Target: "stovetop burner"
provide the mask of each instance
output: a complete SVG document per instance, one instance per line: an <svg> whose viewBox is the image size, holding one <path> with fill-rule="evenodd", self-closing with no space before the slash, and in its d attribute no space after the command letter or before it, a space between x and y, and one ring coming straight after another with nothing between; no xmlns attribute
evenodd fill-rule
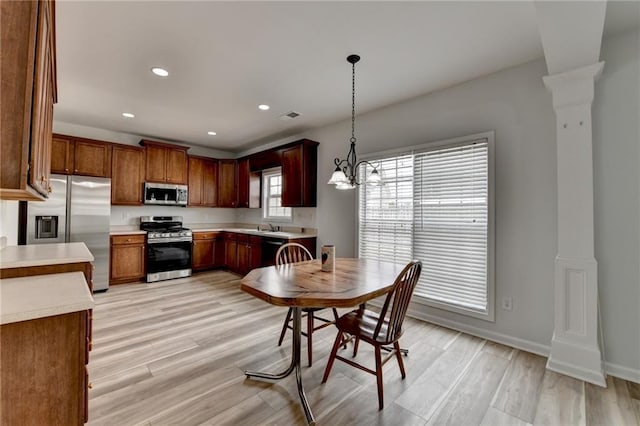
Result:
<svg viewBox="0 0 640 426"><path fill-rule="evenodd" d="M150 240L162 238L188 237L192 238L192 231L189 229L182 226L182 216L142 216L140 219L140 229L148 232L147 236Z"/></svg>

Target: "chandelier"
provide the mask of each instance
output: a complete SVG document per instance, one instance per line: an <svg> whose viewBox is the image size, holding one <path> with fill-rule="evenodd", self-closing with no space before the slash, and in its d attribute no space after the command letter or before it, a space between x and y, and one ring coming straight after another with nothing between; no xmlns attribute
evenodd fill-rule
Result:
<svg viewBox="0 0 640 426"><path fill-rule="evenodd" d="M355 149L356 140L355 133L355 64L360 60L360 56L356 55L348 55L347 60L352 66L352 99L351 128L350 149L345 159L334 158L334 163L336 167L328 183L336 186L336 188L342 190L353 189L362 184L375 185L382 185L382 180L380 174L375 166L366 160L357 161ZM373 169L371 173L366 177L364 182L360 182L357 175L359 166L364 165L370 165Z"/></svg>

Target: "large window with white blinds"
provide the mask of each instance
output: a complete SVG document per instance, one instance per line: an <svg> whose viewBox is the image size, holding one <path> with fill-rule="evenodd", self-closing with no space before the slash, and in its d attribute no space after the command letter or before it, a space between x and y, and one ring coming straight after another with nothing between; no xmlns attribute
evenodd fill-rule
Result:
<svg viewBox="0 0 640 426"><path fill-rule="evenodd" d="M402 263L415 259L422 260L423 269L414 297L414 301L486 319L493 320L493 276L492 165L493 132L413 148L408 152L367 158L381 170L384 186L360 186L358 201L359 205L358 248L360 257ZM363 169L361 173L371 172Z"/></svg>

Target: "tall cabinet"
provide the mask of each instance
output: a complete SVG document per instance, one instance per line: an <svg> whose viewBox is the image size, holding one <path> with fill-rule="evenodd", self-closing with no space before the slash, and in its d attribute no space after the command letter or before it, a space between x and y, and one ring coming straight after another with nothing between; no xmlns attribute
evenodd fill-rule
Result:
<svg viewBox="0 0 640 426"><path fill-rule="evenodd" d="M55 5L53 1L0 1L0 43L2 47L0 99L0 154L2 161L0 172L0 199L43 200L51 191L49 182L53 112L53 106L57 99L55 43Z"/></svg>
<svg viewBox="0 0 640 426"><path fill-rule="evenodd" d="M111 201L112 205L142 205L143 185L145 173L145 162L144 149L132 146L120 145L114 145L112 153L112 170Z"/></svg>

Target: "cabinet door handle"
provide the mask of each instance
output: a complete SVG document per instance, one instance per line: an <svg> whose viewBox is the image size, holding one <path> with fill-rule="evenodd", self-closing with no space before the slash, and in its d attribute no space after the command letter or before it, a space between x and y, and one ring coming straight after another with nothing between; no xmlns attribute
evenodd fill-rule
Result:
<svg viewBox="0 0 640 426"><path fill-rule="evenodd" d="M77 173L78 171L78 169L74 169L74 173Z"/></svg>
<svg viewBox="0 0 640 426"><path fill-rule="evenodd" d="M125 241L130 242L131 242L131 239L129 238Z"/></svg>
<svg viewBox="0 0 640 426"><path fill-rule="evenodd" d="M52 193L52 187L49 185L47 189L47 191L49 194Z"/></svg>
<svg viewBox="0 0 640 426"><path fill-rule="evenodd" d="M67 168L64 169L65 172L69 172L69 169Z"/></svg>
<svg viewBox="0 0 640 426"><path fill-rule="evenodd" d="M45 176L41 176L40 181L42 183L46 182L46 180Z"/></svg>

